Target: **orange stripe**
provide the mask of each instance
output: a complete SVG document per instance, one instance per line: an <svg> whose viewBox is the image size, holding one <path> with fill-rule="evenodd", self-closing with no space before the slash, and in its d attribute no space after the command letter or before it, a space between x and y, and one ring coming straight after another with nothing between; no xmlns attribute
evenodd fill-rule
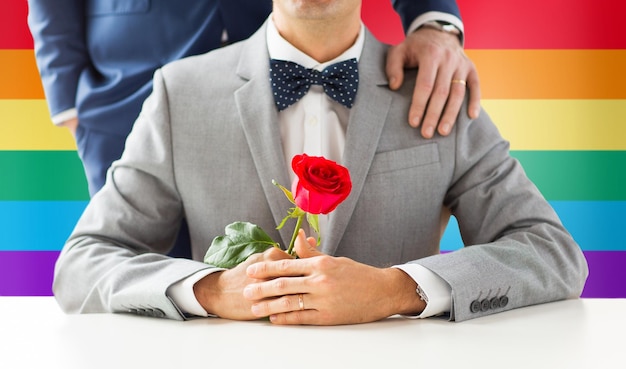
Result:
<svg viewBox="0 0 626 369"><path fill-rule="evenodd" d="M36 64L33 50L0 50L0 99L44 99L44 93Z"/></svg>
<svg viewBox="0 0 626 369"><path fill-rule="evenodd" d="M626 50L475 50L467 50L468 56L473 60L478 68L483 99L626 99L626 74L623 69L626 64ZM43 99L44 95L32 50L0 50L0 99Z"/></svg>
<svg viewBox="0 0 626 369"><path fill-rule="evenodd" d="M626 74L624 70L626 63L626 50L467 50L468 56L474 61L478 70L483 98L490 99L626 99Z"/></svg>

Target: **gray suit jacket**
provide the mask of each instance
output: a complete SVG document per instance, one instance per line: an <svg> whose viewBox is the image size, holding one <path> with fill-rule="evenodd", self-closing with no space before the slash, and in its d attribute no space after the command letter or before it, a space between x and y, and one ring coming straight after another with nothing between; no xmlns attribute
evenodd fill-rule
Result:
<svg viewBox="0 0 626 369"><path fill-rule="evenodd" d="M225 225L240 220L258 224L274 238L288 245L291 230L288 225L280 232L274 230L291 205L272 182L289 183L268 75L268 54L264 26L248 40L204 55L173 62L155 73L153 93L145 103L127 143L123 157L110 169L106 185L91 201L61 253L55 273L54 293L66 312L130 312L184 319L165 292L170 285L209 266L200 262L214 237L223 234ZM400 263L419 263L445 279L452 288L452 319L459 321L522 306L580 296L587 274L587 266L582 252L535 186L527 178L519 163L509 156L508 145L484 111L474 122L461 113L451 135L425 140L406 123L416 72L408 72L401 91L390 91L384 71L386 48L368 33L359 65L360 86L348 124L343 162L350 170L353 183L352 194L333 213L321 247L323 252L382 267ZM439 254L441 208L449 208L458 221L466 247L458 252ZM182 218L188 220L194 260L174 259L165 256L174 241ZM477 309L476 302L505 297L507 305Z"/></svg>

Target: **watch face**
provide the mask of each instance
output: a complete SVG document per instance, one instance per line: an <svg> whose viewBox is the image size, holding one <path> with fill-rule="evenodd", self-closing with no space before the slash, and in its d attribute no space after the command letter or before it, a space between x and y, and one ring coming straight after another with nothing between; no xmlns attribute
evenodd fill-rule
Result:
<svg viewBox="0 0 626 369"><path fill-rule="evenodd" d="M456 35L460 35L461 33L459 29L454 25L450 23L442 21L430 21L425 23L424 22L423 26L426 27L437 29L437 30Z"/></svg>
<svg viewBox="0 0 626 369"><path fill-rule="evenodd" d="M445 32L446 32L453 34L458 35L460 34L460 30L454 25L450 23L443 21L436 21L436 24L439 25L439 29Z"/></svg>
<svg viewBox="0 0 626 369"><path fill-rule="evenodd" d="M442 30L446 32L451 33L456 35L460 34L460 32L457 28L457 27L451 24L443 24L442 26Z"/></svg>

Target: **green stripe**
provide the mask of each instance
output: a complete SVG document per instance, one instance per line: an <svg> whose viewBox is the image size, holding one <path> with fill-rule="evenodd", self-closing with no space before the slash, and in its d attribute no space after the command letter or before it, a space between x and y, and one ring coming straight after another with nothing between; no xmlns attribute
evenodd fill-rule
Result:
<svg viewBox="0 0 626 369"><path fill-rule="evenodd" d="M536 184L548 200L571 201L581 200L588 201L626 201L626 151L513 151L512 155L520 160L528 175ZM82 166L75 150L68 151L0 151L0 201L39 200L88 200L89 196Z"/></svg>
<svg viewBox="0 0 626 369"><path fill-rule="evenodd" d="M579 200L590 201L626 201L626 151L514 151L510 153L520 161L530 179L535 183L542 193L548 200L573 201Z"/></svg>
<svg viewBox="0 0 626 369"><path fill-rule="evenodd" d="M0 151L0 201L37 200L89 200L89 194L82 164L75 150L68 151Z"/></svg>

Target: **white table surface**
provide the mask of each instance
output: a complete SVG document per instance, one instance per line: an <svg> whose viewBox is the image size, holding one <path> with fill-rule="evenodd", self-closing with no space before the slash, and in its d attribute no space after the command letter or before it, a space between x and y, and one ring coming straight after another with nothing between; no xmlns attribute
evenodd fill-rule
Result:
<svg viewBox="0 0 626 369"><path fill-rule="evenodd" d="M593 299L571 300L524 308L459 323L439 319L413 320L396 317L369 324L328 327L294 327L274 326L266 321L237 322L214 318L200 319L185 322L118 314L67 315L62 313L52 297L0 297L0 368L15 369L61 368L65 369L120 368L292 368L296 369L309 368L522 368L529 369L552 368L626 368L626 299Z"/></svg>

